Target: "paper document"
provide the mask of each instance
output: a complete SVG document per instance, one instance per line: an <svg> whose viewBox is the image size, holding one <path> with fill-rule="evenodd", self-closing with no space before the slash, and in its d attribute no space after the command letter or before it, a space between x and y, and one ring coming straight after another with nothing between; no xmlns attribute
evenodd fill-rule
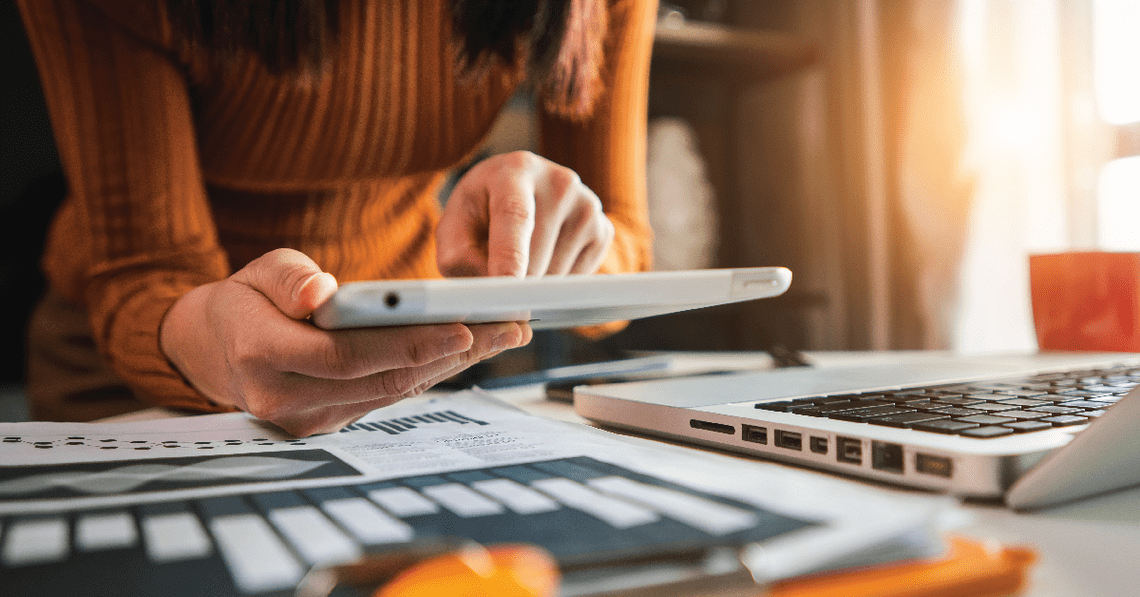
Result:
<svg viewBox="0 0 1140 597"><path fill-rule="evenodd" d="M0 424L0 563L10 572L86 562L84 553L118 549L148 566L220 557L237 594L258 594L294 587L309 566L337 562L445 530L484 541L521 540L546 545L563 562L586 562L604 552L614 557L650 548L745 543L756 545L748 565L764 581L860 561L858 555L917 555L939 549L938 523L954 506L942 498L902 495L816 474L620 436L581 425L534 417L478 390L412 399L375 411L341 432L299 439L242 413L113 424L32 423Z"/></svg>

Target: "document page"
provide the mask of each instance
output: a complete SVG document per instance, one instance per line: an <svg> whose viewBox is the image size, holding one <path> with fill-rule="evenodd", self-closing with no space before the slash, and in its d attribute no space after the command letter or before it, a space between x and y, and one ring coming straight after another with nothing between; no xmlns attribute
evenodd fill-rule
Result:
<svg viewBox="0 0 1140 597"><path fill-rule="evenodd" d="M140 532L108 535L137 552L133 566L163 564L166 558L219 558L237 594L254 594L294 587L309 566L345 560L448 529L484 542L527 541L546 546L563 563L631 556L648 550L724 544L745 547L751 572L762 581L860 562L860 555L881 559L927 555L942 548L939 533L955 506L943 498L892 492L828 476L613 434L586 426L532 416L480 390L413 398L375 411L337 433L298 439L245 414L222 414L116 424L0 423L0 560L9 572L39 570L28 582L44 582L41 567L86 562L83 545L111 541L97 532L107 515ZM262 569L269 560L243 557L253 537L259 554L277 544L282 555L273 569ZM162 545L162 524L199 538L176 545ZM314 527L328 535L323 542L313 540Z"/></svg>

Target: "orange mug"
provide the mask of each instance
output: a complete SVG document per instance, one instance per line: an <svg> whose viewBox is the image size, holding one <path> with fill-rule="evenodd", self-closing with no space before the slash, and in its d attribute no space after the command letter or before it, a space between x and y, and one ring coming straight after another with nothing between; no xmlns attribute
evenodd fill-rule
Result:
<svg viewBox="0 0 1140 597"><path fill-rule="evenodd" d="M1072 252L1068 253L1030 255L1030 278L1032 310L1039 349L1045 350L1140 352L1140 253L1110 252Z"/></svg>

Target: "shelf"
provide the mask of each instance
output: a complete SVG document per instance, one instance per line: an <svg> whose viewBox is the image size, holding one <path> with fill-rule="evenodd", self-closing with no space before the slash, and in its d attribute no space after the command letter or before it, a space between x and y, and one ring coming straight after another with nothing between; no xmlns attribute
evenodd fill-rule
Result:
<svg viewBox="0 0 1140 597"><path fill-rule="evenodd" d="M653 52L653 65L655 69L665 69L691 75L745 77L752 80L771 78L797 71L814 64L817 54L812 44L796 36L782 33L756 31L709 23L686 22L680 25L662 22L656 31Z"/></svg>

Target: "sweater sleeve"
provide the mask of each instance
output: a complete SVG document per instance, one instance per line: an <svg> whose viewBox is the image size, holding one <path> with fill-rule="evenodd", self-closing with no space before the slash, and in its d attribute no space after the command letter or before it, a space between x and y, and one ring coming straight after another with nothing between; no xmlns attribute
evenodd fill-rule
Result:
<svg viewBox="0 0 1140 597"><path fill-rule="evenodd" d="M656 15L657 0L614 0L610 6L609 29L604 48L603 91L589 117L581 121L566 119L544 111L540 115L540 152L546 157L577 172L582 179L601 199L605 212L615 226L615 238L600 270L603 274L650 270L652 234L648 221L646 201L646 151L649 69Z"/></svg>
<svg viewBox="0 0 1140 597"><path fill-rule="evenodd" d="M54 224L50 250L44 257L45 272L59 292L86 307L97 346L113 371L144 400L154 404L199 410L218 410L189 386L163 356L158 339L160 325L168 308L190 288L228 276L227 258L219 245L206 196L195 144L189 95L182 68L170 52L124 27L101 9L77 0L18 0L39 71L70 193Z"/></svg>

